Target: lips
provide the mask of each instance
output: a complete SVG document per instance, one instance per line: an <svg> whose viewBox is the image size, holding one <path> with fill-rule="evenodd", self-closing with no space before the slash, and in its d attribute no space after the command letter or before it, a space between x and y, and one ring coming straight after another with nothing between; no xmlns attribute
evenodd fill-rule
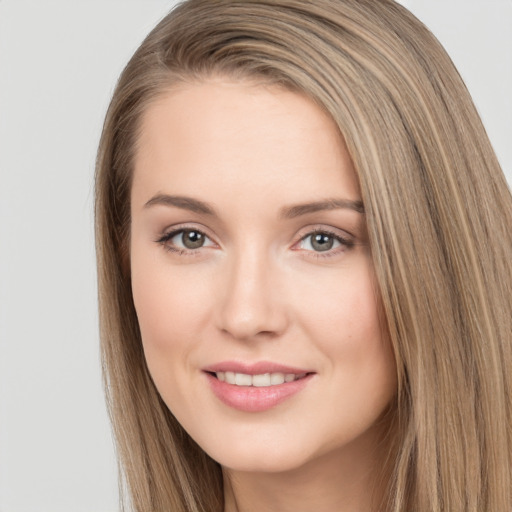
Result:
<svg viewBox="0 0 512 512"><path fill-rule="evenodd" d="M216 397L226 405L244 412L261 412L273 408L302 390L312 379L314 372L304 369L287 366L270 362L260 362L253 364L247 364L230 361L216 364L205 368L204 371L211 389Z"/></svg>

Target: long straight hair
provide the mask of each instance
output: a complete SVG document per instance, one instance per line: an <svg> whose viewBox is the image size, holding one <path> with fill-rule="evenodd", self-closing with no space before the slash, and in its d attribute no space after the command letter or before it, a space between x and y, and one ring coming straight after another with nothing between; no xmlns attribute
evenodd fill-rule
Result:
<svg viewBox="0 0 512 512"><path fill-rule="evenodd" d="M372 257L387 325L396 358L399 382L393 440L385 480L388 491L379 511L511 512L512 504L512 198L485 131L464 84L443 48L429 31L403 7L390 0L189 0L179 5L149 34L122 73L107 113L97 160L96 189L96 225L101 338L106 392L117 445L122 481L134 511L221 512L223 505L221 469L188 436L161 400L146 367L130 284L130 187L141 116L151 102L177 83L196 82L217 76L275 84L307 95L332 117L346 142L358 176L365 209Z"/></svg>

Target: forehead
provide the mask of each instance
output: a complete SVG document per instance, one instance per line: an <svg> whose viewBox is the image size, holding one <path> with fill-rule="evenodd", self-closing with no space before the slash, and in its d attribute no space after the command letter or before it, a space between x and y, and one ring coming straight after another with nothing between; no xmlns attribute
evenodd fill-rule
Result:
<svg viewBox="0 0 512 512"><path fill-rule="evenodd" d="M282 196L285 190L291 201L301 202L305 193L310 200L332 196L331 190L338 190L347 199L356 200L359 196L358 184L350 157L334 122L311 100L303 95L276 87L218 79L200 83L181 84L163 94L146 109L141 121L140 137L137 146L132 196L135 201L142 201L158 192L207 195L210 201L216 202L216 196L231 194L238 196L260 194Z"/></svg>

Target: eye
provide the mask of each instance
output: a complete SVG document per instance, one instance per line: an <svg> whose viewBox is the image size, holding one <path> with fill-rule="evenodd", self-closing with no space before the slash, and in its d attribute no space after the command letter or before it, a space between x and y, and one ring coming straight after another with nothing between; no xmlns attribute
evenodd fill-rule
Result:
<svg viewBox="0 0 512 512"><path fill-rule="evenodd" d="M331 234L325 233L318 233L318 232L309 235L302 240L301 247L302 249L313 250L319 252L327 251L341 244Z"/></svg>
<svg viewBox="0 0 512 512"><path fill-rule="evenodd" d="M189 228L182 229L171 231L160 238L157 242L165 246L167 250L179 252L193 251L201 248L216 245L210 240L211 239L200 230Z"/></svg>
<svg viewBox="0 0 512 512"><path fill-rule="evenodd" d="M205 243L207 239L206 235L196 230L186 229L173 236L170 241L177 246L182 246L187 249L196 249L202 247Z"/></svg>
<svg viewBox="0 0 512 512"><path fill-rule="evenodd" d="M337 234L326 231L322 231L318 230L308 234L301 239L297 246L298 248L306 251L310 251L318 253L337 252L337 249L348 248L354 246L353 242Z"/></svg>

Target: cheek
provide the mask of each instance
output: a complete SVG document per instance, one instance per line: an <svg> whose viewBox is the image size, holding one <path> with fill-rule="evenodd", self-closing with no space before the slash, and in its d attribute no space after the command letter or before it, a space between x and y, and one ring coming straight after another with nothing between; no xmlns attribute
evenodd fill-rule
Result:
<svg viewBox="0 0 512 512"><path fill-rule="evenodd" d="M373 390L381 388L386 393L395 387L396 371L394 355L381 312L381 308L372 274L367 271L364 275L354 276L354 280L348 290L341 299L341 304L347 304L346 313L340 316L336 326L338 333L337 354L340 366L351 377L354 387L368 388Z"/></svg>
<svg viewBox="0 0 512 512"><path fill-rule="evenodd" d="M178 365L179 360L182 366L187 363L186 355L193 349L199 338L198 334L199 326L203 323L209 307L206 290L200 276L189 275L184 268L176 267L171 268L167 261L167 254L155 256L148 252L135 248L132 254L131 268L132 272L132 292L142 337L143 346L149 369L155 380L159 380L158 374L168 372L172 364Z"/></svg>
<svg viewBox="0 0 512 512"><path fill-rule="evenodd" d="M187 377L193 366L193 355L199 342L198 323L205 309L200 293L191 291L180 278L179 271L169 272L168 265L139 265L140 261L135 258L132 262L132 286L134 301L141 333L143 349L148 369L156 388L164 401L174 414L183 415L188 409L194 390L187 386Z"/></svg>
<svg viewBox="0 0 512 512"><path fill-rule="evenodd" d="M351 350L381 338L381 321L379 313L379 303L370 263L364 260L358 265L353 265L349 271L342 269L335 275L326 273L323 279L312 282L302 281L303 289L296 293L295 309L304 320L306 327L311 330L311 337L329 344L331 350Z"/></svg>
<svg viewBox="0 0 512 512"><path fill-rule="evenodd" d="M300 309L304 328L308 332L308 336L326 357L326 369L336 380L341 389L351 390L351 396L358 399L374 401L377 408L387 402L395 392L397 384L395 358L382 315L376 285L369 261L363 259L360 265L351 267L351 271L326 279L321 285L311 289L322 290L322 293L301 293L295 309Z"/></svg>

